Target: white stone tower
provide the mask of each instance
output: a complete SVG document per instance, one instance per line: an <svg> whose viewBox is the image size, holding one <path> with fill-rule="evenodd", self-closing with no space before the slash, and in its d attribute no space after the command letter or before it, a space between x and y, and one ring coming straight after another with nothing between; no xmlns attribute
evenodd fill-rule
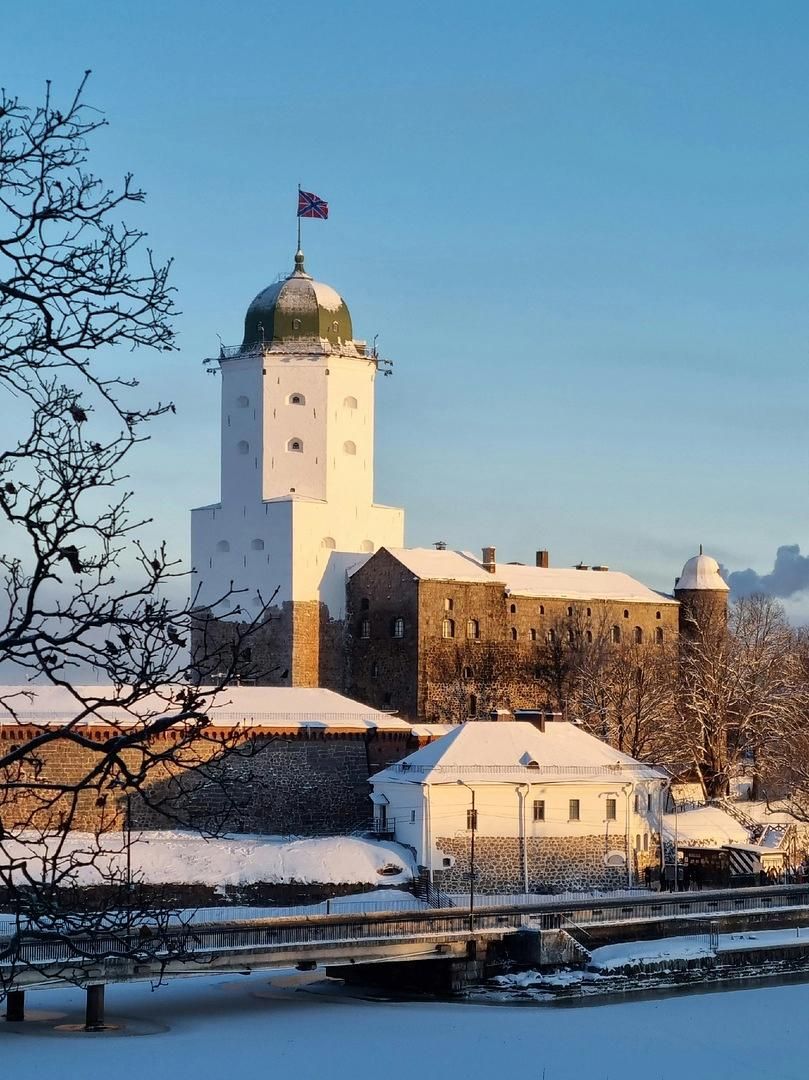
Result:
<svg viewBox="0 0 809 1080"><path fill-rule="evenodd" d="M243 612L221 612L212 638L221 643L238 623L254 617L275 593L271 616L250 644L253 669L268 673L261 681L314 686L339 682L342 673L331 672L345 608L345 570L381 546L403 545L404 511L373 503L374 425L374 385L379 359L362 341L354 341L349 310L337 292L306 274L302 251L297 251L293 274L263 290L248 307L242 346L221 350L221 501L192 511L191 547L194 582L202 606L211 605L232 587L244 591L229 604Z"/></svg>

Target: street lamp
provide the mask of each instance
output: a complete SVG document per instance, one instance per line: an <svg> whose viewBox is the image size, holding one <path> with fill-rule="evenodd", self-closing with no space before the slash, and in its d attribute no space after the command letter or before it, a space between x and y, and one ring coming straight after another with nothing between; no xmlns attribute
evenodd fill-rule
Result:
<svg viewBox="0 0 809 1080"><path fill-rule="evenodd" d="M471 935L474 931L474 910L475 888L475 838L477 823L477 817L475 801L475 790L460 779L456 781L458 785L466 787L471 793L471 827L470 850L470 894L469 917L469 931Z"/></svg>

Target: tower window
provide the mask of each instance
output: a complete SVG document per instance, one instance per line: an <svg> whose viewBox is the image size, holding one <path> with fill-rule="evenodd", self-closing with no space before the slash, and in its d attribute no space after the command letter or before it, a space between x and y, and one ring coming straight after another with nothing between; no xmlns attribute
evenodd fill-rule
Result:
<svg viewBox="0 0 809 1080"><path fill-rule="evenodd" d="M552 628L547 631L546 638L547 643L552 644L555 642L556 637L555 630Z"/></svg>
<svg viewBox="0 0 809 1080"><path fill-rule="evenodd" d="M568 606L567 611L567 613L568 617L572 617L574 612L574 610L572 606Z"/></svg>
<svg viewBox="0 0 809 1080"><path fill-rule="evenodd" d="M624 609L623 616L625 619L629 619L630 613L628 609Z"/></svg>
<svg viewBox="0 0 809 1080"><path fill-rule="evenodd" d="M362 598L360 604L360 609L364 611L369 610L370 602L369 598Z"/></svg>
<svg viewBox="0 0 809 1080"><path fill-rule="evenodd" d="M445 598L444 605L445 611L449 612L453 611L454 606L454 602L452 598Z"/></svg>
<svg viewBox="0 0 809 1080"><path fill-rule="evenodd" d="M530 638L533 642L537 640L537 631L535 628L531 628L530 631Z"/></svg>
<svg viewBox="0 0 809 1080"><path fill-rule="evenodd" d="M471 680L474 676L474 672L472 666L465 666L462 670L463 678L467 680Z"/></svg>
<svg viewBox="0 0 809 1080"><path fill-rule="evenodd" d="M339 329L339 323L336 319L332 323L332 331L336 333Z"/></svg>
<svg viewBox="0 0 809 1080"><path fill-rule="evenodd" d="M661 645L664 643L664 632L662 628L658 627L655 632L655 638L656 644Z"/></svg>
<svg viewBox="0 0 809 1080"><path fill-rule="evenodd" d="M587 607L586 612L587 617L591 617L592 613L592 609L589 607Z"/></svg>
<svg viewBox="0 0 809 1080"><path fill-rule="evenodd" d="M287 451L290 452L303 453L303 440L297 437L294 437L287 442Z"/></svg>
<svg viewBox="0 0 809 1080"><path fill-rule="evenodd" d="M612 642L616 644L621 642L621 631L619 626L616 625L612 627L611 634L611 638Z"/></svg>
<svg viewBox="0 0 809 1080"><path fill-rule="evenodd" d="M374 660L371 664L370 671L370 678L377 678L379 675L379 666L378 661Z"/></svg>
<svg viewBox="0 0 809 1080"><path fill-rule="evenodd" d="M347 396L344 400L344 407L352 409L356 409L358 404L356 397L352 396Z"/></svg>
<svg viewBox="0 0 809 1080"><path fill-rule="evenodd" d="M643 631L641 627L636 626L633 632L633 636L635 644L643 644Z"/></svg>
<svg viewBox="0 0 809 1080"><path fill-rule="evenodd" d="M240 455L245 455L249 453L249 444L246 440L242 440L237 443L237 450Z"/></svg>
<svg viewBox="0 0 809 1080"><path fill-rule="evenodd" d="M661 613L658 609L655 616L657 621L661 619Z"/></svg>
<svg viewBox="0 0 809 1080"><path fill-rule="evenodd" d="M265 545L263 539L256 538L251 541L251 549L257 551L264 550Z"/></svg>
<svg viewBox="0 0 809 1080"><path fill-rule="evenodd" d="M477 696L474 694L469 694L469 716L476 716L477 712Z"/></svg>
<svg viewBox="0 0 809 1080"><path fill-rule="evenodd" d="M480 637L480 625L478 619L469 619L467 623L467 638L474 640L478 640Z"/></svg>
<svg viewBox="0 0 809 1080"><path fill-rule="evenodd" d="M356 455L356 445L352 440L348 440L344 442L343 447L344 453L351 455Z"/></svg>
<svg viewBox="0 0 809 1080"><path fill-rule="evenodd" d="M540 615L544 615L545 614L545 610L544 605L540 604L538 610Z"/></svg>
<svg viewBox="0 0 809 1080"><path fill-rule="evenodd" d="M449 618L444 618L442 625L442 636L446 639L450 639L455 637L455 623L453 619Z"/></svg>
<svg viewBox="0 0 809 1080"><path fill-rule="evenodd" d="M585 633L585 639L588 644L591 644L593 641L593 631L588 629Z"/></svg>
<svg viewBox="0 0 809 1080"><path fill-rule="evenodd" d="M511 627L510 632L511 640L516 641L518 638L518 631L516 627Z"/></svg>
<svg viewBox="0 0 809 1080"><path fill-rule="evenodd" d="M326 536L322 538L321 547L332 550L336 549L336 542L334 538L330 536Z"/></svg>
<svg viewBox="0 0 809 1080"><path fill-rule="evenodd" d="M404 637L405 627L404 617L398 616L392 620L391 627L391 636L400 639Z"/></svg>
<svg viewBox="0 0 809 1080"><path fill-rule="evenodd" d="M298 405L303 406L306 402L305 396L302 393L296 392L289 395L288 400L288 404L294 405Z"/></svg>
<svg viewBox="0 0 809 1080"><path fill-rule="evenodd" d="M517 610L517 608L516 604L512 603L511 605L510 603L510 609L509 609L511 614L516 614Z"/></svg>
<svg viewBox="0 0 809 1080"><path fill-rule="evenodd" d="M360 623L359 632L359 637L364 640L368 640L370 637L370 620L367 618L363 618Z"/></svg>
<svg viewBox="0 0 809 1080"><path fill-rule="evenodd" d="M218 552L226 552L230 551L230 543L226 540L221 540L217 543L216 548Z"/></svg>

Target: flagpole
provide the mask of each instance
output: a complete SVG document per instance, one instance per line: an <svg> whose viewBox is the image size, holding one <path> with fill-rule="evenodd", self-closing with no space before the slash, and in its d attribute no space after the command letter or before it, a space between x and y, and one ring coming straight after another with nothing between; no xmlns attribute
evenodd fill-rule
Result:
<svg viewBox="0 0 809 1080"><path fill-rule="evenodd" d="M301 188L299 183L298 185L298 194L299 198L297 214L297 247L296 251L301 251L301 219L299 211L300 203L300 196Z"/></svg>

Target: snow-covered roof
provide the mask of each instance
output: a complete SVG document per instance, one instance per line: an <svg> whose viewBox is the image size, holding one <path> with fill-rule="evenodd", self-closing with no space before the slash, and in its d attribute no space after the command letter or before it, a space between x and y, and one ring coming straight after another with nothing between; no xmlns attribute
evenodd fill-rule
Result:
<svg viewBox="0 0 809 1080"><path fill-rule="evenodd" d="M674 840L676 834L678 844L683 845L694 843L716 846L735 844L750 845L750 834L747 828L720 807L714 806L706 806L663 816L664 832L668 839Z"/></svg>
<svg viewBox="0 0 809 1080"><path fill-rule="evenodd" d="M340 728L394 730L409 731L411 725L398 718L372 708L330 690L318 688L231 686L214 695L211 687L194 688L207 696L211 705L210 718L213 724L225 726L276 726L286 728ZM14 723L13 711L19 722L44 724L65 723L74 719L80 710L73 695L65 687L27 684L20 686L0 686L0 723ZM96 718L111 723L132 721L134 715L115 705L124 694L111 685L89 685L75 688L84 701L100 702ZM187 688L181 685L176 685L142 699L135 708L138 715L158 716L171 713L178 705L171 706Z"/></svg>
<svg viewBox="0 0 809 1080"><path fill-rule="evenodd" d="M544 732L528 722L495 722L469 721L370 778L373 784L389 781L422 784L442 784L464 782L487 783L596 781L608 777L632 779L664 779L664 774L620 752L569 722L553 722L546 724Z"/></svg>
<svg viewBox="0 0 809 1080"><path fill-rule="evenodd" d="M468 552L422 548L386 548L388 552L419 579L455 581L467 583L499 584L508 592L520 596L581 600L596 599L673 605L676 601L664 594L656 592L624 573L616 571L567 568L551 568L505 563L497 563L493 574L485 569L481 561Z"/></svg>
<svg viewBox="0 0 809 1080"><path fill-rule="evenodd" d="M715 559L701 552L685 563L682 573L675 586L675 593L684 590L694 590L729 591L729 587L721 576L719 564Z"/></svg>

